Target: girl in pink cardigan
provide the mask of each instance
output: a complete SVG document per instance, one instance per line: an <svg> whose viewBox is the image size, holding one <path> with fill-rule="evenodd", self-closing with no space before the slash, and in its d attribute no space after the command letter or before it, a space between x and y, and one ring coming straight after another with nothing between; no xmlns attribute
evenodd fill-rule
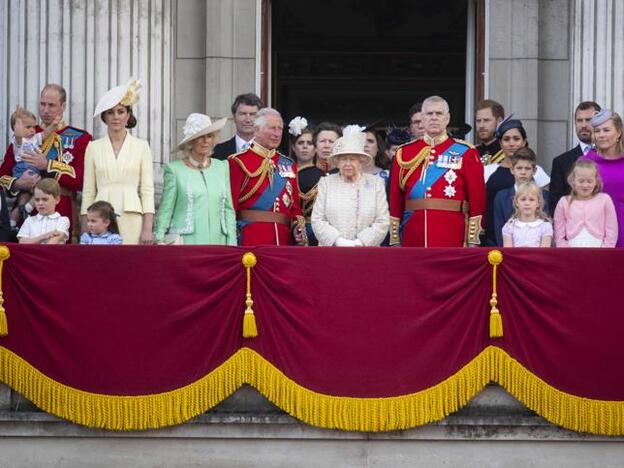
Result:
<svg viewBox="0 0 624 468"><path fill-rule="evenodd" d="M618 223L614 205L610 196L601 192L602 184L598 174L597 166L593 161L585 160L578 160L568 178L568 182L571 187L571 195L561 198L556 207L554 215L555 241L557 247L614 247L618 237Z"/></svg>

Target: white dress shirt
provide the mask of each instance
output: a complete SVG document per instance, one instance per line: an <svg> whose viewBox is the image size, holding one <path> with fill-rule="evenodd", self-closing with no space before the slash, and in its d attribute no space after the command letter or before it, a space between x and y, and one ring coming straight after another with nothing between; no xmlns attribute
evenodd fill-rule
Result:
<svg viewBox="0 0 624 468"><path fill-rule="evenodd" d="M70 223L68 218L60 215L57 211L53 213L45 216L40 214L26 218L17 235L18 238L33 238L52 231L62 231L66 236L66 241L69 237L69 229Z"/></svg>

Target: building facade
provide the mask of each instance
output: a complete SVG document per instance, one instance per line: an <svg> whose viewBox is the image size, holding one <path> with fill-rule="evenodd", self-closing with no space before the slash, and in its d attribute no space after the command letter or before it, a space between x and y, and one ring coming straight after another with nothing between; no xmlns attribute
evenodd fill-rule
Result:
<svg viewBox="0 0 624 468"><path fill-rule="evenodd" d="M141 79L145 88L137 110L137 135L150 141L154 154L158 180L161 166L176 156L172 152L186 116L193 111L231 117L230 106L234 95L254 90L273 106L290 106L284 114L307 111L305 103L324 100L309 92L306 100L295 96L287 104L280 93L285 57L305 58L310 55L298 41L288 38L291 54L282 54L283 44L274 42L289 29L305 27L287 15L299 12L304 18L338 13L340 5L354 2L284 2L280 0L53 0L44 3L32 0L8 0L0 4L0 71L5 78L4 92L0 94L0 132L6 144L9 137L8 117L17 104L36 111L39 90L47 82L63 83L69 93L66 120L101 137L104 131L102 123L91 118L97 100L107 89L125 82L131 75ZM536 149L541 164L549 169L552 158L574 144L572 113L578 101L593 100L620 113L624 111L624 4L616 0L466 0L452 29L465 39L465 53L450 52L440 60L441 52L429 56L417 45L420 55L405 55L409 48L392 47L399 51L387 74L375 77L376 88L357 90L367 79L356 82L341 95L353 94L353 100L373 102L376 91L397 86L394 82L386 87L383 80L395 78L405 63L419 65L395 97L383 97L383 102L395 102L391 121L396 124L397 106L403 105L406 111L416 98L434 92L442 76L429 76L418 81L433 65L443 67L445 59L453 73L459 73L460 87L451 97L456 118L471 123L475 101L485 97L496 99L525 123L531 146ZM363 24L364 35L356 40L366 42L366 31L381 31L372 41L379 44L385 27L391 31L398 16L408 17L406 28L425 31L418 41L435 38L439 23L427 30L425 24L440 2L398 2L399 11L385 16L365 1L359 6L368 12L360 19L357 8L338 24ZM340 73L361 76L366 67L339 54L325 61L338 77L319 86L328 89L327 83L339 83ZM377 110L367 115L354 111L354 118L370 122L385 117ZM313 53L324 53L332 44L323 42L322 24L315 37L319 45ZM374 54L357 60L380 62L389 49L381 47ZM233 129L231 124L220 136L225 140ZM294 61L294 68L300 70L306 60ZM365 18L374 21L368 30ZM300 80L298 89L305 88L306 82ZM346 102L343 114L353 106Z"/></svg>

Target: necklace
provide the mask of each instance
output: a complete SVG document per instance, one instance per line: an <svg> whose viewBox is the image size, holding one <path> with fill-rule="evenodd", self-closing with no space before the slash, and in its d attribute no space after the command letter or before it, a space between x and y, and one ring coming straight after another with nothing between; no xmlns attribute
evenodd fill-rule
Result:
<svg viewBox="0 0 624 468"><path fill-rule="evenodd" d="M188 161L193 168L201 170L208 168L210 166L211 160L209 157L202 161L201 162L196 160L191 156L189 156Z"/></svg>

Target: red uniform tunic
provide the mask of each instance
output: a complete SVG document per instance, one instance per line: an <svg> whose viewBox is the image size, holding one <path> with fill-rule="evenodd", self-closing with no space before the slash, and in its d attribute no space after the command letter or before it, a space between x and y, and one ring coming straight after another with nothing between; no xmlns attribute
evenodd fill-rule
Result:
<svg viewBox="0 0 624 468"><path fill-rule="evenodd" d="M478 244L478 236L481 230L481 218L485 209L485 191L483 169L477 150L468 143L442 135L433 140L428 137L408 143L398 148L393 163L390 186L391 246L400 243L404 246L429 247L460 247L469 243ZM428 144L425 139L434 145Z"/></svg>
<svg viewBox="0 0 624 468"><path fill-rule="evenodd" d="M292 225L296 223L305 229L305 223L300 207L296 165L289 159L273 150L268 150L254 142L250 148L229 157L232 197L234 208L237 213L237 225L240 245L288 245L293 244ZM286 222L267 220L271 217L280 218ZM257 220L264 216L266 220Z"/></svg>
<svg viewBox="0 0 624 468"><path fill-rule="evenodd" d="M64 126L46 140L42 146L42 151L48 160L47 169L41 172L41 177L53 177L58 181L62 191L57 210L62 216L66 216L73 224L73 214L72 204L76 197L76 192L81 191L83 183L84 159L86 148L92 138L87 131L68 126ZM12 191L12 186L16 178L11 174L16 163L11 144L7 150L0 168L0 184L8 191ZM73 231L70 223L70 233ZM37 131L44 131L39 127Z"/></svg>

